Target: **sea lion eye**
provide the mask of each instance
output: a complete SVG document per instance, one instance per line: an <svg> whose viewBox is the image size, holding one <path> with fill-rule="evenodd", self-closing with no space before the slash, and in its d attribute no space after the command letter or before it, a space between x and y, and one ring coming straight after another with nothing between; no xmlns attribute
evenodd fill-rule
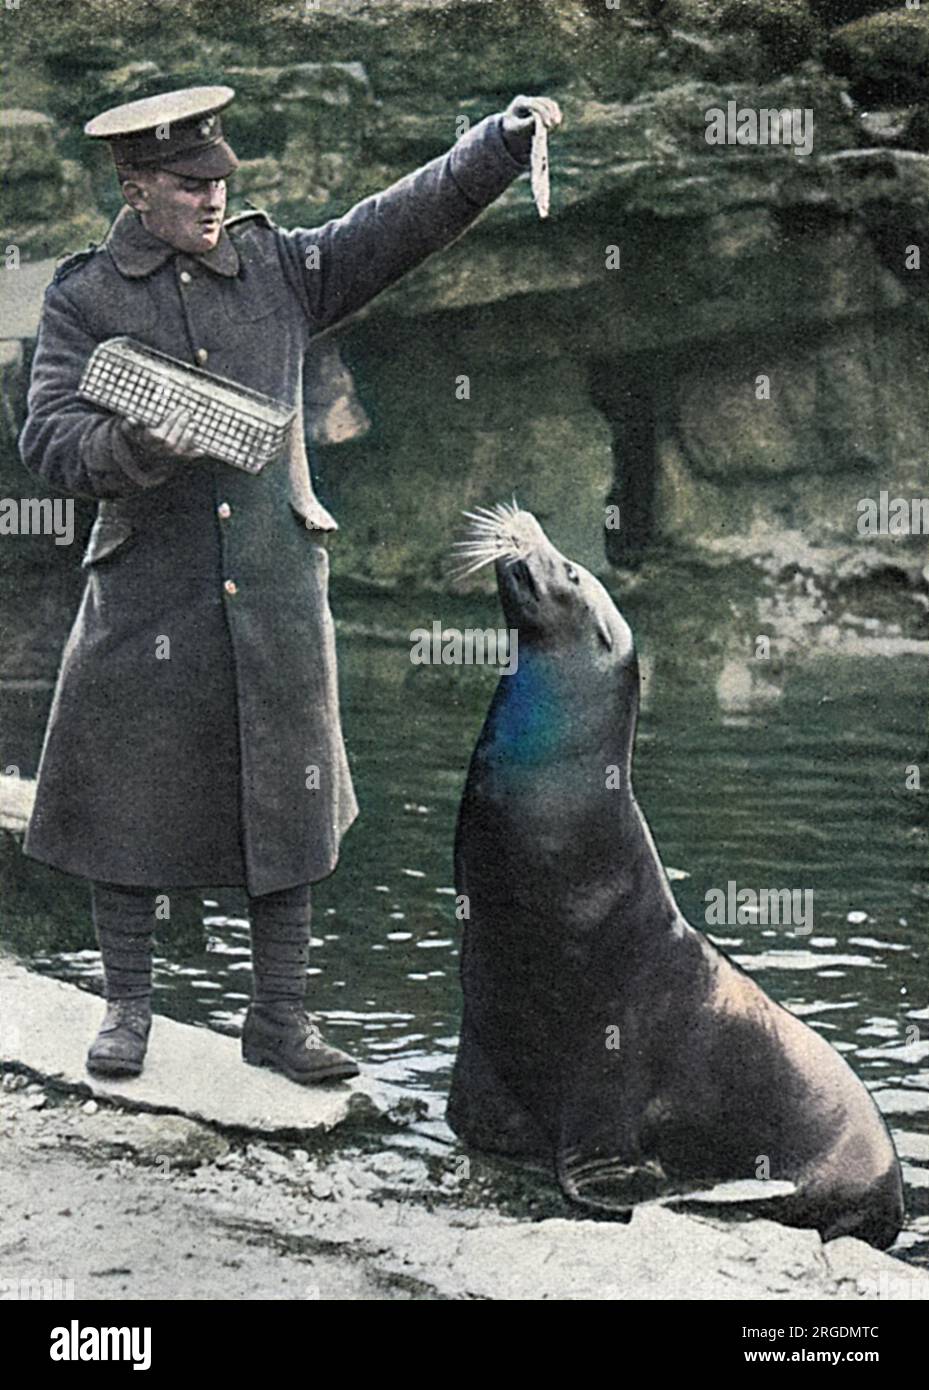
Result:
<svg viewBox="0 0 929 1390"><path fill-rule="evenodd" d="M580 576L577 570L571 563L565 565L565 572L566 576L572 583L579 584L580 582Z"/></svg>

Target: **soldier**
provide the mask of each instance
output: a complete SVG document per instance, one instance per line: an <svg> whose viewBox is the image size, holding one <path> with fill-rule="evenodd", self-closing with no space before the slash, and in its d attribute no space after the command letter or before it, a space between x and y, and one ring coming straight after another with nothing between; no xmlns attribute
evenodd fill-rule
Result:
<svg viewBox="0 0 929 1390"><path fill-rule="evenodd" d="M527 167L536 111L550 129L561 121L554 101L520 98L474 127L444 155L321 227L281 230L261 211L225 219L226 178L237 166L218 114L235 95L227 86L179 90L111 109L87 123L86 134L109 141L126 203L101 246L64 261L46 295L21 443L24 464L60 490L98 500L98 514L85 555L86 587L62 660L42 752L35 806L23 848L32 857L91 880L93 916L104 969L107 1014L87 1057L89 1070L106 1076L139 1074L151 1025L151 974L156 896L172 888L244 884L249 894L254 994L242 1032L243 1057L303 1084L358 1074L355 1060L324 1042L304 1006L310 934L310 885L331 873L357 808L340 727L326 541L337 525L313 493L302 432L301 379L308 343L456 237ZM177 410L152 429L90 405L77 394L81 375L97 343L120 334L297 407L286 456L254 476L197 452L189 417Z"/></svg>

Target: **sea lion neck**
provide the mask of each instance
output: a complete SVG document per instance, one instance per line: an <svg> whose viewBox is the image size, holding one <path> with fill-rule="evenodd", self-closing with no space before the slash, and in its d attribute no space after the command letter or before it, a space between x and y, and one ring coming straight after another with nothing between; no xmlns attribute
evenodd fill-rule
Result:
<svg viewBox="0 0 929 1390"><path fill-rule="evenodd" d="M616 671L592 671L583 654L548 649L535 641L521 641L517 669L500 680L487 717L482 738L484 757L506 767L553 769L565 763L616 762L628 772L637 701L637 674L632 670L620 680Z"/></svg>

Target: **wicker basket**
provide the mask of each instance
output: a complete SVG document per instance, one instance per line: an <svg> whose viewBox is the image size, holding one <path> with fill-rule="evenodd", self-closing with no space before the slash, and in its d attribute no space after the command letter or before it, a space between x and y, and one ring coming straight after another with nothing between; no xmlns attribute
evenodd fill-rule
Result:
<svg viewBox="0 0 929 1390"><path fill-rule="evenodd" d="M125 336L100 342L90 358L78 388L81 398L150 427L157 425L172 411L183 406L190 414L196 445L206 454L248 472L257 473L281 453L295 410L240 384L213 375L154 350Z"/></svg>

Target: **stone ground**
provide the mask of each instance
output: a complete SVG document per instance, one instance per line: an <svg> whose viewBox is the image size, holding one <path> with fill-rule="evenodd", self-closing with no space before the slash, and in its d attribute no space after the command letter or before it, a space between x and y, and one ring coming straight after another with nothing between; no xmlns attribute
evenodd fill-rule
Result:
<svg viewBox="0 0 929 1390"><path fill-rule="evenodd" d="M66 984L34 977L5 960L0 981L3 1078L0 1094L0 1182L5 1199L0 1249L0 1296L15 1298L26 1280L71 1280L76 1299L518 1300L708 1299L831 1300L929 1298L929 1276L850 1238L823 1245L818 1236L763 1220L729 1221L649 1203L639 1206L628 1224L569 1218L544 1179L522 1174L523 1198L508 1205L497 1200L506 1183L491 1164L409 1131L416 1109L390 1104L387 1089L368 1085L361 1110L346 1104L336 1116L331 1098L282 1085L294 1108L294 1123L285 1131L272 1112L263 1128L247 1093L272 1078L243 1068L233 1043L194 1075L203 1093L212 1092L210 1122L165 1110L138 1081L91 1095L90 1077L71 1074L69 1046L52 1057L49 1039L67 1036L61 1021L80 995L99 1014L99 1001ZM202 1043L207 1031L171 1024L188 1036L176 1037L156 1020L171 1045ZM147 1087L168 1086L165 1056ZM314 1107L326 1109L327 1124L306 1122ZM15 1010L29 997L28 1029Z"/></svg>
<svg viewBox="0 0 929 1390"><path fill-rule="evenodd" d="M760 1220L734 1225L675 1213L653 1204L638 1209L630 1225L554 1218L532 1223L467 1205L450 1164L442 1175L423 1157L349 1143L326 1155L266 1143L254 1137L231 1138L183 1117L129 1113L57 1092L19 1073L6 1072L0 1099L0 1167L5 1213L0 1254L5 1288L22 1280L72 1280L74 1298L95 1300L200 1299L381 1300L842 1299L929 1298L929 1277L848 1238L823 1247L817 1236Z"/></svg>
<svg viewBox="0 0 929 1390"><path fill-rule="evenodd" d="M55 1077L59 1089L81 1089L111 1101L125 1100L135 1109L179 1113L229 1129L295 1136L324 1134L349 1121L380 1116L396 1105L403 1109L403 1097L362 1076L346 1082L311 1088L294 1087L281 1075L259 1069L249 1070L245 1086L238 1040L201 1028L194 1028L158 1015L154 1022L143 1076L126 1081L91 1077L85 1070L86 1047L102 1021L102 1005L98 996L33 972L7 958L0 956L0 1061L20 1063L35 1075Z"/></svg>

